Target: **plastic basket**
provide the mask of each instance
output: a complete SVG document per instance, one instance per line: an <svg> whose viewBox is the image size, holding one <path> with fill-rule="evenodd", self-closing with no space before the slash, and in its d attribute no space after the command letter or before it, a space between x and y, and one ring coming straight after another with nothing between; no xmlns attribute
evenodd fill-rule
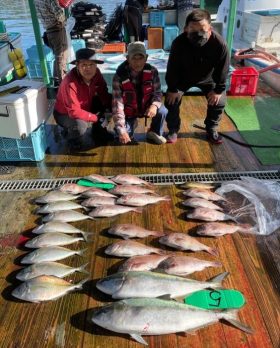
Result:
<svg viewBox="0 0 280 348"><path fill-rule="evenodd" d="M41 67L40 62L34 61L30 61L28 58L26 61L27 70L28 70L27 74L29 78L41 78L42 76L42 71ZM53 65L54 59L50 61L46 61L47 68L49 76L53 76Z"/></svg>
<svg viewBox="0 0 280 348"><path fill-rule="evenodd" d="M0 162L3 161L39 161L43 160L45 156L45 152L47 148L47 144L45 126L43 122L38 128L29 134L29 136L24 139L16 139L12 138L0 137Z"/></svg>
<svg viewBox="0 0 280 348"><path fill-rule="evenodd" d="M35 45L30 46L32 47L27 48L26 53L27 51L27 55L30 61L35 62L40 62L40 59L38 53L37 46ZM53 61L54 57L52 50L47 46L45 45L43 45L43 50L46 61Z"/></svg>
<svg viewBox="0 0 280 348"><path fill-rule="evenodd" d="M71 40L74 52L76 52L78 50L86 47L85 40L81 39L73 39Z"/></svg>
<svg viewBox="0 0 280 348"><path fill-rule="evenodd" d="M164 50L169 50L171 49L171 45L174 39L178 36L179 32L179 28L177 26L173 25L171 26L166 26L164 29Z"/></svg>
<svg viewBox="0 0 280 348"><path fill-rule="evenodd" d="M245 68L238 69L233 72L231 77L231 81L229 93L230 95L251 96L255 95L256 93L259 75L258 71L253 67L243 67Z"/></svg>
<svg viewBox="0 0 280 348"><path fill-rule="evenodd" d="M155 28L149 27L148 30L148 49L162 49L163 47L163 29L161 28Z"/></svg>
<svg viewBox="0 0 280 348"><path fill-rule="evenodd" d="M165 25L165 12L163 11L151 11L150 14L150 26L153 27L164 27Z"/></svg>
<svg viewBox="0 0 280 348"><path fill-rule="evenodd" d="M120 42L116 43L109 43L104 45L102 49L96 51L103 53L110 53L114 52L119 53L125 53L126 51L126 44L123 42Z"/></svg>

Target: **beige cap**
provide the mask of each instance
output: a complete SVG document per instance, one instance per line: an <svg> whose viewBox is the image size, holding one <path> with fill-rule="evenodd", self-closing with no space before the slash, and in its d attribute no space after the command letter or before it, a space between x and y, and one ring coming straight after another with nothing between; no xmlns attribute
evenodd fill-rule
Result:
<svg viewBox="0 0 280 348"><path fill-rule="evenodd" d="M141 55L146 56L146 49L144 43L140 41L137 41L133 42L128 45L127 54L128 56L132 57L138 54Z"/></svg>

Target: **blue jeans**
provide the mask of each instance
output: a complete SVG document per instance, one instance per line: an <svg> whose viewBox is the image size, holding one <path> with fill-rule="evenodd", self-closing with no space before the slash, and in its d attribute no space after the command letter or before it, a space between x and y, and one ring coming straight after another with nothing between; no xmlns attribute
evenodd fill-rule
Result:
<svg viewBox="0 0 280 348"><path fill-rule="evenodd" d="M150 127L150 131L152 131L161 136L163 135L164 126L164 122L167 116L168 111L164 105L162 105L158 110L156 116L152 118L151 126ZM133 137L135 129L136 129L137 125L137 118L126 118L126 122L125 124L128 135L129 133L130 138Z"/></svg>
<svg viewBox="0 0 280 348"><path fill-rule="evenodd" d="M222 95L218 104L216 105L207 105L207 114L204 123L207 130L216 130L221 119L223 111L225 106L226 100L226 92L224 91ZM180 111L181 99L180 102L175 103L172 105L164 103L168 110L168 114L166 118L167 126L170 133L178 133L180 128L181 122L180 115ZM198 84L194 86L200 88L205 96L214 88L214 84ZM192 85L188 88L193 87Z"/></svg>

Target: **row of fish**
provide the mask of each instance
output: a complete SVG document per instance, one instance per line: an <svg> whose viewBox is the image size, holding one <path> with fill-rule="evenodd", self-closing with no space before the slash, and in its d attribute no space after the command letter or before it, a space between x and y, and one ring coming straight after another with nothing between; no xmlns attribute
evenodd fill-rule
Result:
<svg viewBox="0 0 280 348"><path fill-rule="evenodd" d="M114 243L107 248L104 252L110 255L125 257L134 255L124 262L116 273L99 280L96 285L99 290L115 298L121 300L96 309L92 317L92 321L100 326L115 332L126 333L140 343L148 345L141 335L159 335L180 332L189 332L211 324L223 319L247 333L252 333L251 329L238 321L237 310L217 311L209 311L172 301L169 299L181 299L194 292L208 288L214 289L222 287L222 282L228 273L223 273L208 282L198 281L181 277L208 267L221 267L221 263L197 259L192 257L175 255L163 250L146 246L140 243L128 240L128 238L154 236L159 237L160 243L179 250L205 251L216 256L218 251L203 244L185 233L172 233L166 234L156 231L151 231L129 224L122 224L111 227L108 232L121 237L126 240ZM223 211L223 206L217 204L223 198L210 191L211 187L186 187L189 189L183 193L191 198L184 201L183 205L194 208L191 218L201 219L205 221L221 221L229 218ZM203 225L197 230L197 234L206 235L209 231L208 224ZM224 224L224 230L243 230L241 226ZM156 272L148 272L152 269ZM166 299L157 298L162 296ZM153 253L158 255L149 255Z"/></svg>
<svg viewBox="0 0 280 348"><path fill-rule="evenodd" d="M183 205L194 209L186 214L187 218L210 222L199 226L195 232L199 235L216 237L237 232L247 232L252 230L252 226L248 224L239 224L234 217L227 214L224 211L228 203L225 198L210 190L214 188L214 186L203 184L197 185L200 187L188 187L187 183L183 186L188 189L182 192L183 195L189 197L181 203ZM231 220L237 223L235 224L227 224L219 221L225 221L227 220Z"/></svg>
<svg viewBox="0 0 280 348"><path fill-rule="evenodd" d="M34 202L45 205L39 207L35 212L39 214L48 214L41 219L45 222L31 231L38 236L29 240L25 243L25 247L37 249L22 257L21 264L32 264L19 271L16 278L25 282L17 287L12 293L14 297L33 302L39 302L58 298L75 289L81 289L87 278L76 285L61 279L75 272L80 272L88 275L86 268L87 264L77 267L71 267L57 262L73 255L78 255L83 256L87 249L77 250L70 250L61 246L67 245L81 241L90 242L93 238L93 234L85 232L67 223L67 222L80 221L90 217L74 210L81 209L87 210L88 207L104 205L104 199L114 200L114 205L118 198L115 194L140 193L145 194L154 192L140 179L131 176L127 177L123 176L115 179L120 183L127 183L116 187L114 192L110 193L100 189L80 186L76 184L68 184L64 185L58 190L48 192L46 195L36 198ZM112 182L103 176L94 175L86 178L93 181L96 180L104 182ZM86 198L81 205L73 201L80 197ZM134 185L140 183L147 186L138 187ZM124 210L129 207L119 207Z"/></svg>

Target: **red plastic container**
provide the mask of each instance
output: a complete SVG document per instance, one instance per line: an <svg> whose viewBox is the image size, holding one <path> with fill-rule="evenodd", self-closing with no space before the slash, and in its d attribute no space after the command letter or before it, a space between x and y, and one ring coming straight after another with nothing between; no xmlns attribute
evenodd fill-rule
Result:
<svg viewBox="0 0 280 348"><path fill-rule="evenodd" d="M243 68L237 69L232 73L231 80L230 89L229 91L230 95L250 96L254 96L256 93L259 75L259 72L253 67L245 67Z"/></svg>
<svg viewBox="0 0 280 348"><path fill-rule="evenodd" d="M75 0L59 0L59 5L64 8L68 8L74 1Z"/></svg>

